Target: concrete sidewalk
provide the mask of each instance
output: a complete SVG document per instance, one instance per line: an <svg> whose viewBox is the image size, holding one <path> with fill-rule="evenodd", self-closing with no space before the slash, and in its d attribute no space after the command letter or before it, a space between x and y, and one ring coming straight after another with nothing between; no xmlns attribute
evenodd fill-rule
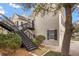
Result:
<svg viewBox="0 0 79 59"><path fill-rule="evenodd" d="M70 46L70 55L77 56L79 56L79 41L71 41Z"/></svg>
<svg viewBox="0 0 79 59"><path fill-rule="evenodd" d="M69 54L73 56L79 56L79 41L75 41L71 40L70 47L70 53ZM44 44L49 47L49 49L54 51L58 51L58 42L56 42L52 40L48 40L44 41L43 45Z"/></svg>

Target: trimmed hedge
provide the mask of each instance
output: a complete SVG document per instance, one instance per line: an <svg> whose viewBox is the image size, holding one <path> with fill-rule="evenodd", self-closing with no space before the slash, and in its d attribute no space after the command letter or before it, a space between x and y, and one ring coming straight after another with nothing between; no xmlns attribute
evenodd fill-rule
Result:
<svg viewBox="0 0 79 59"><path fill-rule="evenodd" d="M41 35L38 35L34 40L33 38L33 42L37 45L39 45L45 40L45 36Z"/></svg>

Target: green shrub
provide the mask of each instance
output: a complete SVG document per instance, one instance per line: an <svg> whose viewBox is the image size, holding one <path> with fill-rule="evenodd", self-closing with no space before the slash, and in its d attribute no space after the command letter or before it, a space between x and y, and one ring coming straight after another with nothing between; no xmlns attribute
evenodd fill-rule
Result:
<svg viewBox="0 0 79 59"><path fill-rule="evenodd" d="M34 40L33 42L37 45L39 45L45 40L45 36L41 35L38 35Z"/></svg>
<svg viewBox="0 0 79 59"><path fill-rule="evenodd" d="M11 33L9 34L0 34L0 48L4 48L15 49L19 48L21 45L21 41L20 37L16 34Z"/></svg>
<svg viewBox="0 0 79 59"><path fill-rule="evenodd" d="M75 33L79 32L79 27L77 27L72 31L75 32L77 32Z"/></svg>
<svg viewBox="0 0 79 59"><path fill-rule="evenodd" d="M41 40L45 40L45 36L41 35L39 35L35 38L37 39L41 41Z"/></svg>

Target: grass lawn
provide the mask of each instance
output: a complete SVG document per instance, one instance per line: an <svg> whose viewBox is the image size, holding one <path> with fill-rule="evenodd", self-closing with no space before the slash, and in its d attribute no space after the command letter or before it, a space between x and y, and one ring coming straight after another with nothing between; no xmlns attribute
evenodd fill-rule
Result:
<svg viewBox="0 0 79 59"><path fill-rule="evenodd" d="M50 51L43 56L65 56L63 55L59 52Z"/></svg>
<svg viewBox="0 0 79 59"><path fill-rule="evenodd" d="M79 37L77 38L72 38L72 40L77 41L79 41Z"/></svg>
<svg viewBox="0 0 79 59"><path fill-rule="evenodd" d="M79 41L79 35L77 36L72 37L72 40L77 41Z"/></svg>

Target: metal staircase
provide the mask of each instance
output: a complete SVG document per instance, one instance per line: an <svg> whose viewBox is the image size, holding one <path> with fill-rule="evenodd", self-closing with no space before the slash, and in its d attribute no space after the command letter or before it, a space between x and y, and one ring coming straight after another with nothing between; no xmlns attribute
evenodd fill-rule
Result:
<svg viewBox="0 0 79 59"><path fill-rule="evenodd" d="M20 30L19 29L12 21L7 18L6 20L2 19L4 20L0 21L0 26L11 32L14 32L18 34L22 39L23 44L27 50L31 51L32 50L36 49L38 47L31 41L33 40L29 38L26 33L25 34L23 30L24 29ZM5 19L7 17L3 15L2 15ZM28 29L27 27L26 29Z"/></svg>
<svg viewBox="0 0 79 59"><path fill-rule="evenodd" d="M26 48L26 49L30 51L37 48L37 46L32 42L32 38L31 40L23 31L18 32L20 31L16 32L20 35Z"/></svg>
<svg viewBox="0 0 79 59"><path fill-rule="evenodd" d="M1 27L6 29L11 32L14 31L12 28L5 24L1 22L0 21L0 25Z"/></svg>

